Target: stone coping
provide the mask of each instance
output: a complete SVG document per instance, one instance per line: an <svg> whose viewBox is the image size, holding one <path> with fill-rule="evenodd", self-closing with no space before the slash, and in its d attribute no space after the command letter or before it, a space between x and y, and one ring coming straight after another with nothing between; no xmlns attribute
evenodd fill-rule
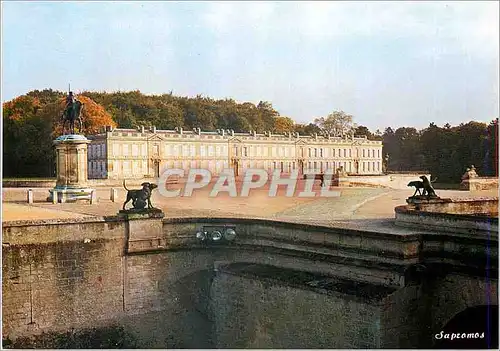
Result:
<svg viewBox="0 0 500 351"><path fill-rule="evenodd" d="M468 181L472 181L477 180L477 181L486 180L498 180L498 177L474 177L470 178L466 178L462 180Z"/></svg>
<svg viewBox="0 0 500 351"><path fill-rule="evenodd" d="M406 200L412 200L423 201L420 203L437 203L444 202L442 203L457 202L464 202L487 201L497 201L500 199L497 197L489 196L488 198L487 196L481 197L464 197L442 198L431 198L427 199L425 195L420 197L422 198L416 197L411 197Z"/></svg>
<svg viewBox="0 0 500 351"><path fill-rule="evenodd" d="M223 224L258 225L279 227L310 231L319 231L325 233L339 234L359 237L394 240L396 237L399 242L408 242L419 240L424 236L430 235L443 237L458 236L451 233L437 233L433 230L426 228L407 228L398 226L395 220L373 220L372 227L363 222L359 223L355 220L349 223L334 223L330 224L302 223L294 221L280 220L276 220L267 218L235 217L166 217L162 219L163 224ZM2 228L55 225L75 225L89 223L99 223L126 222L127 219L114 214L113 216L74 218L6 221L2 223ZM408 210L405 206L397 206L395 212L411 214L417 214L425 216L438 216L442 218L457 219L486 220L498 223L498 218L478 216L471 216L455 215ZM470 238L476 240L481 238Z"/></svg>
<svg viewBox="0 0 500 351"><path fill-rule="evenodd" d="M456 197L458 198L451 198L451 202L467 202L486 201L497 201L500 199L497 197L483 197L465 198L460 198Z"/></svg>
<svg viewBox="0 0 500 351"><path fill-rule="evenodd" d="M264 218L250 218L239 217L235 218L221 217L177 217L175 218L164 218L162 222L175 224L178 223L194 223L223 224L228 223L232 224L255 225L261 225L292 228L309 231L321 231L327 233L346 234L344 235L370 237L386 239L393 239L397 236L404 241L412 241L418 238L421 233L414 232L397 234L380 231L372 231L364 229L361 223L358 228L352 223L343 223L337 227L335 224L330 225L326 225L306 223L301 223L293 221L279 220Z"/></svg>
<svg viewBox="0 0 500 351"><path fill-rule="evenodd" d="M319 231L327 233L334 233L355 236L371 237L385 239L393 239L397 236L400 240L407 241L416 240L422 233L413 231L409 232L403 229L404 233L399 234L384 232L381 230L368 230L361 225L357 226L353 223L343 223L338 226L334 224L330 225L326 225L306 223L300 223L292 221L277 220L265 218L239 217L168 217L162 219L164 224L187 224L191 223L214 224L226 224L259 225L291 228L309 231ZM56 219L24 220L8 221L2 223L2 227L6 228L11 227L41 226L50 225L68 225L90 223L125 222L127 219L117 215L112 216L76 218Z"/></svg>
<svg viewBox="0 0 500 351"><path fill-rule="evenodd" d="M405 214L416 215L426 217L436 217L449 219L460 220L458 219L465 220L469 220L477 222L478 221L492 221L498 223L498 217L495 217L484 215L456 214L445 213L437 212L433 212L417 210L409 209L407 205L403 205L395 207L395 212Z"/></svg>
<svg viewBox="0 0 500 351"><path fill-rule="evenodd" d="M112 221L124 221L123 219L121 220L118 217L114 218L92 216L82 218L66 218L48 219L26 220L22 220L8 221L2 222L2 228L11 227L34 226L55 225L70 224L93 223L102 223Z"/></svg>

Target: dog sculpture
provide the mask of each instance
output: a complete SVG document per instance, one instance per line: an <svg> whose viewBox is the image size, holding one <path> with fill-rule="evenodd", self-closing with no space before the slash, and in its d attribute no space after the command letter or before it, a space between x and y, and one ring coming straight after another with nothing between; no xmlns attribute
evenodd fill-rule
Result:
<svg viewBox="0 0 500 351"><path fill-rule="evenodd" d="M411 196L413 197L418 193L419 195L423 195L424 188L424 184L423 181L410 181L407 186L410 187L415 187L415 191L413 195Z"/></svg>
<svg viewBox="0 0 500 351"><path fill-rule="evenodd" d="M146 182L141 184L143 189L130 190L126 187L124 179L123 185L127 192L127 196L126 200L123 205L123 211L127 203L132 199L132 205L134 209L142 209L148 206L148 208L153 208L151 201L152 190L158 187L157 185L152 183Z"/></svg>
<svg viewBox="0 0 500 351"><path fill-rule="evenodd" d="M433 187L432 186L431 181L425 176L421 176L418 178L422 179L423 187L424 188L423 195L427 195L427 197L437 197L437 196ZM434 179L434 183L436 180L437 179Z"/></svg>

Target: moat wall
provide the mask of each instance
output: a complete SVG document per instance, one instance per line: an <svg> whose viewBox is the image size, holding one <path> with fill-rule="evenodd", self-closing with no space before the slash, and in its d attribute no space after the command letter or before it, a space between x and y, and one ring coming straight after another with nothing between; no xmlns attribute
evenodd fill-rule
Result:
<svg viewBox="0 0 500 351"><path fill-rule="evenodd" d="M127 254L127 223L119 220L84 219L63 223L56 221L19 223L3 227L3 336L13 340L49 332L56 333L114 326L122 327L133 344L122 347L161 348L283 347L287 348L308 347L348 348L353 347L430 347L432 336L454 315L465 308L497 300L496 281L485 287L484 278L448 275L425 288L420 284L388 285L383 274L378 278L364 275L368 291L377 290L376 295L355 296L360 287L355 284L345 291L334 284L328 291L297 284L290 280L264 279L258 275L241 274L229 268L240 262L256 266L269 265L284 271L306 271L310 273L335 276L339 272L344 280L351 278L334 264L303 259L265 250L257 251L248 248L198 247L151 251L140 254ZM260 234L297 236L308 232L311 240L320 238L322 243L335 234L321 233L319 228L308 230L262 223L253 226ZM177 234L176 240L192 235L197 225L192 223L164 223L163 234L167 237ZM363 250L362 241L345 233L336 237L336 242ZM393 250L406 252L403 244ZM354 282L363 275L353 275Z"/></svg>

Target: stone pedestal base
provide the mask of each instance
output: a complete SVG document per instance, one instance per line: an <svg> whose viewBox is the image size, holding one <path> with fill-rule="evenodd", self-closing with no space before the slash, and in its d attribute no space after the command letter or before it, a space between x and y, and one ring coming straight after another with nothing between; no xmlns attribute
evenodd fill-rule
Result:
<svg viewBox="0 0 500 351"><path fill-rule="evenodd" d="M84 135L63 135L54 140L57 155L56 159L57 163L57 178L56 187L49 191L50 194L47 200L54 203L59 202L74 202L80 200L84 200L91 201L91 193L94 190L88 187L87 178L87 145L91 142ZM57 200L53 195L57 191Z"/></svg>
<svg viewBox="0 0 500 351"><path fill-rule="evenodd" d="M82 200L90 201L92 192L95 189L87 188L77 188L57 187L57 185L54 189L48 190L50 194L46 201L62 203L66 202L74 202ZM54 193L57 193L57 201L54 201Z"/></svg>
<svg viewBox="0 0 500 351"><path fill-rule="evenodd" d="M445 204L453 202L450 198L431 197L423 196L416 196L412 197L406 199L408 209L425 211L426 210L431 210L437 207L441 207Z"/></svg>
<svg viewBox="0 0 500 351"><path fill-rule="evenodd" d="M163 249L168 245L162 235L163 231L163 220L164 214L160 209L152 208L154 209L128 210L120 210L118 216L128 222L127 227L127 240L126 251L129 253L142 252L154 249Z"/></svg>

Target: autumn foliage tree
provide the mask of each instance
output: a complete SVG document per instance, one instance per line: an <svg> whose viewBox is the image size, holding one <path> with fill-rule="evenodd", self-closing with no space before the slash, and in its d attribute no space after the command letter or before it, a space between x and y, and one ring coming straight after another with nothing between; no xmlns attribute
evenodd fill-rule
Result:
<svg viewBox="0 0 500 351"><path fill-rule="evenodd" d="M88 97L83 95L78 95L77 99L83 103L83 107L81 116L83 123L84 134L88 135L97 134L102 126L109 126L116 127L117 123L113 121L111 115L101 106ZM53 103L45 106L42 113L49 119L52 119L53 127L53 136L61 135L63 133L61 117L64 111L66 105L65 98L63 97Z"/></svg>
<svg viewBox="0 0 500 351"><path fill-rule="evenodd" d="M40 112L42 107L40 101L36 97L23 95L3 104L3 154L4 176L45 176L50 174L52 170L53 158L51 131L51 121L43 117Z"/></svg>
<svg viewBox="0 0 500 351"><path fill-rule="evenodd" d="M284 133L293 132L295 123L294 122L291 118L283 116L279 116L274 118L274 129L273 131L277 133Z"/></svg>
<svg viewBox="0 0 500 351"><path fill-rule="evenodd" d="M61 117L65 107L64 93L34 91L16 98L3 104L3 152L4 176L10 176L39 177L54 176L55 168L55 155L52 144L53 139L62 134L62 128ZM101 126L109 125L116 126L109 113L101 106L85 96L77 96L84 105L82 116L84 124L84 131L86 135L97 133ZM45 97L40 100L40 96Z"/></svg>

